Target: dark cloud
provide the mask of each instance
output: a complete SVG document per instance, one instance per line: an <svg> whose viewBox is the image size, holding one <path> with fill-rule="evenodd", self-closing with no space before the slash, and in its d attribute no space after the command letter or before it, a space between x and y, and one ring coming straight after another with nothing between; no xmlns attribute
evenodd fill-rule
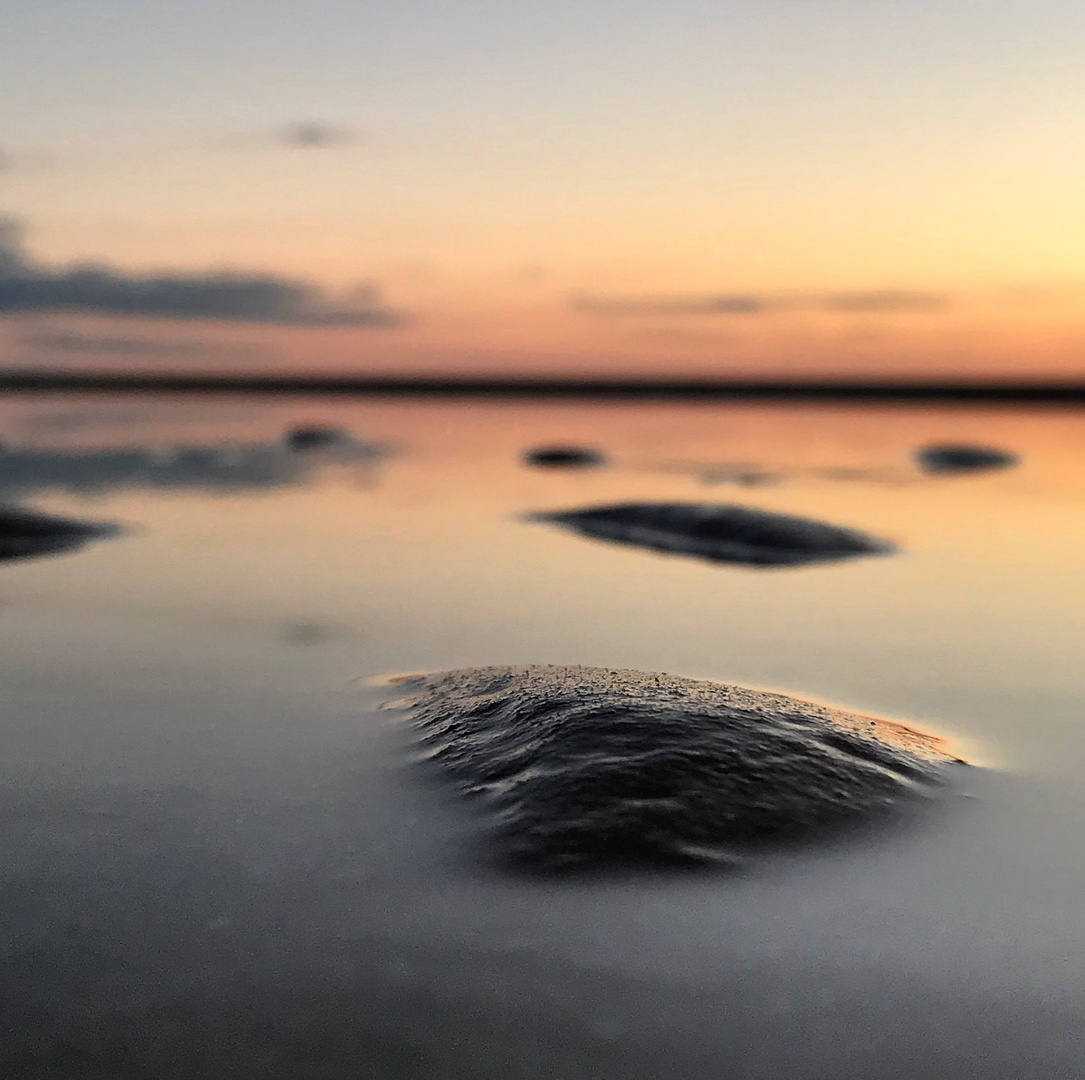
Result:
<svg viewBox="0 0 1085 1080"><path fill-rule="evenodd" d="M0 220L0 313L78 312L118 316L209 320L307 326L390 326L402 322L402 315L381 305L372 288L355 294L348 304L336 304L317 287L306 282L270 274L212 273L176 273L130 274L99 264L81 264L53 270L33 262L24 249L20 224L12 219Z"/></svg>
<svg viewBox="0 0 1085 1080"><path fill-rule="evenodd" d="M577 295L571 301L578 310L601 315L668 316L705 315L760 315L799 310L856 313L926 312L946 309L950 298L943 293L894 290L861 290L848 292L775 295L753 294L726 294L683 296L602 297L593 295Z"/></svg>
<svg viewBox="0 0 1085 1080"><path fill-rule="evenodd" d="M301 148L325 148L350 144L356 141L356 137L350 129L340 126L310 120L297 122L285 126L278 132L277 141L287 146Z"/></svg>

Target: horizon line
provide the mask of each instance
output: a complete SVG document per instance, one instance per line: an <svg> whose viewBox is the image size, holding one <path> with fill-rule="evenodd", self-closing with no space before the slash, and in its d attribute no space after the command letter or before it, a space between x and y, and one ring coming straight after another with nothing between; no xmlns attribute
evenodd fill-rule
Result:
<svg viewBox="0 0 1085 1080"><path fill-rule="evenodd" d="M981 380L810 378L620 378L529 375L517 376L419 376L332 374L185 373L12 369L0 371L0 392L26 393L95 391L282 394L286 393L373 396L431 396L580 398L741 398L855 400L1018 402L1085 404L1085 379Z"/></svg>

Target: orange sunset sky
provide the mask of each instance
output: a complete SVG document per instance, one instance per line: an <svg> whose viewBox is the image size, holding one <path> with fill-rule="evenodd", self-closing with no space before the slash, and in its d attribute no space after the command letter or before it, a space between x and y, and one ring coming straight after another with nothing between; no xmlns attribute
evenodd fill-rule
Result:
<svg viewBox="0 0 1085 1080"><path fill-rule="evenodd" d="M910 0L623 1L520 0L144 1L11 0L4 5L0 58L0 365L24 367L411 372L1036 377L1085 374L1085 9L1069 0Z"/></svg>

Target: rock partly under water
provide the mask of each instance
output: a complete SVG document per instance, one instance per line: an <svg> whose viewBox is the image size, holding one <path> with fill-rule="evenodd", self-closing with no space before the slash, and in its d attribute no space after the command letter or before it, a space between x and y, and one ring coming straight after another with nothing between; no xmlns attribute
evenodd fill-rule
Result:
<svg viewBox="0 0 1085 1080"><path fill-rule="evenodd" d="M284 437L285 444L293 450L312 450L350 446L354 440L348 432L339 427L318 425L299 425L287 431Z"/></svg>
<svg viewBox="0 0 1085 1080"><path fill-rule="evenodd" d="M1011 452L993 447L964 444L934 444L919 449L916 453L916 459L923 470L929 473L954 473L1009 468L1019 463L1019 456Z"/></svg>
<svg viewBox="0 0 1085 1080"><path fill-rule="evenodd" d="M630 503L577 510L535 513L528 519L556 524L595 538L715 561L765 566L788 566L894 552L896 545L855 530L801 517L734 505L691 503Z"/></svg>
<svg viewBox="0 0 1085 1080"><path fill-rule="evenodd" d="M561 445L534 448L524 453L523 460L525 464L546 468L592 468L604 465L606 460L601 452L589 448Z"/></svg>
<svg viewBox="0 0 1085 1080"><path fill-rule="evenodd" d="M547 870L614 862L723 862L753 844L815 837L851 823L860 823L933 792L951 765L963 763L947 751L941 739L894 722L842 711L782 695L717 683L629 670L544 665L466 669L398 677L391 682L413 692L389 706L407 710L422 753L489 812L497 858Z"/></svg>
<svg viewBox="0 0 1085 1080"><path fill-rule="evenodd" d="M34 557L76 549L91 540L116 535L120 530L114 525L76 521L15 507L0 507L0 560Z"/></svg>

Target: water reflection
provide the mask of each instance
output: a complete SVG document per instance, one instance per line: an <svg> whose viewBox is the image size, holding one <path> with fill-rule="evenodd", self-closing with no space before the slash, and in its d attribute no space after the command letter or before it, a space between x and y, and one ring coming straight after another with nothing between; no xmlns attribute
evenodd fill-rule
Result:
<svg viewBox="0 0 1085 1080"><path fill-rule="evenodd" d="M48 499L54 513L139 523L131 539L5 572L0 637L0 823L1 997L7 1006L0 1075L196 1076L319 1075L694 1077L803 1075L890 1080L970 1074L981 1061L990 1077L1080 1075L1083 866L1076 847L1085 824L1081 711L1085 427L1079 413L730 406L301 401L152 402L131 424L103 397L86 401L102 423L37 434L27 417L42 399L0 400L0 424L14 447L0 471L27 493L109 475L105 497ZM353 680L378 673L542 662L672 672L822 699L948 731L1001 767L969 772L968 800L868 842L808 847L760 862L746 874L545 883L477 868L478 809L409 776L400 731ZM789 573L733 572L521 523L526 509L688 502L704 495L689 476L620 467L647 461L769 463L804 471L802 482L742 488L742 500L770 512L844 523L900 540L909 554ZM347 468L329 467L318 485L286 486L339 459L320 450L292 456L280 439L292 424L317 419L411 451L376 491L358 491ZM916 446L993 439L1026 455L1022 469L927 481L911 463ZM522 467L525 446L600 446L619 467L569 472ZM263 496L208 499L225 474L237 491L246 454L281 486ZM905 486L834 482L813 470L894 466L917 477ZM219 455L209 488L199 454Z"/></svg>
<svg viewBox="0 0 1085 1080"><path fill-rule="evenodd" d="M234 492L299 486L310 482L322 468L336 465L361 470L361 478L372 480L374 467L388 454L388 448L341 434L335 439L301 453L291 440L277 441L194 443L171 446L85 447L54 449L0 447L0 497L8 498L48 491L59 491L77 494L98 494L124 489L202 490L209 492Z"/></svg>
<svg viewBox="0 0 1085 1080"><path fill-rule="evenodd" d="M770 464L754 461L695 461L647 462L640 466L643 470L688 476L705 485L732 485L744 487L771 486L808 479L858 482L892 486L918 483L941 477L1012 468L1020 463L1019 454L992 447L958 444L937 444L916 449L911 463L862 466L846 465L812 466Z"/></svg>

